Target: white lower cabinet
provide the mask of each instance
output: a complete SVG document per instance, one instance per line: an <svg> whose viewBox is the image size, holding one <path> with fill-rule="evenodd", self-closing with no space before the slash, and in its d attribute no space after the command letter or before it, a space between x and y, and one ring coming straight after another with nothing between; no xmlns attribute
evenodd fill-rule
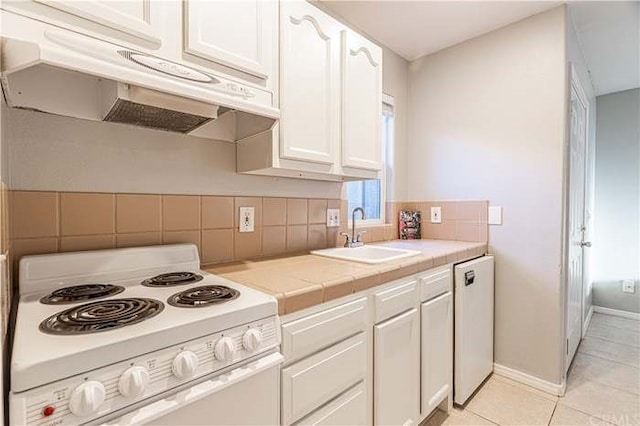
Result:
<svg viewBox="0 0 640 426"><path fill-rule="evenodd" d="M452 345L453 331L452 327L453 315L453 300L451 291L440 296L421 304L421 414L425 416L432 412L443 400L450 396L453 375L452 362L453 358Z"/></svg>
<svg viewBox="0 0 640 426"><path fill-rule="evenodd" d="M414 308L406 312L374 326L374 425L396 425L417 424L419 415L419 386L420 372L419 355L420 327L418 310Z"/></svg>
<svg viewBox="0 0 640 426"><path fill-rule="evenodd" d="M333 399L338 395L365 379L366 375L366 342L365 333L361 333L300 361L282 370L282 421L286 426L300 419Z"/></svg>
<svg viewBox="0 0 640 426"><path fill-rule="evenodd" d="M327 425L336 425L363 426L367 424L367 405L366 390L364 382L360 383L311 415L295 424L298 425L311 425L316 426Z"/></svg>

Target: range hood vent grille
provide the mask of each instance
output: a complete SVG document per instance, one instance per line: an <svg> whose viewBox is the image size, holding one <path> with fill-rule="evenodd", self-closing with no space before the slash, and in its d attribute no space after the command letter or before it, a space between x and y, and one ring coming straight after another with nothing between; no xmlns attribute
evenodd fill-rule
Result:
<svg viewBox="0 0 640 426"><path fill-rule="evenodd" d="M212 120L212 118L157 107L149 105L145 105L122 99L117 99L115 103L104 119L104 121L121 123L181 133L188 133L195 129Z"/></svg>

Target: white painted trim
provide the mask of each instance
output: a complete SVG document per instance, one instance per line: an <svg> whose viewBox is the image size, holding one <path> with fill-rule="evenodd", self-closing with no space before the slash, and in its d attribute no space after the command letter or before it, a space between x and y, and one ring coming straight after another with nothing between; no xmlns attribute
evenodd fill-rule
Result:
<svg viewBox="0 0 640 426"><path fill-rule="evenodd" d="M539 390L555 396L560 396L564 395L566 385L564 377L561 384L555 384L508 367L503 366L494 362L494 373Z"/></svg>
<svg viewBox="0 0 640 426"><path fill-rule="evenodd" d="M582 337L584 338L585 336L593 316L594 310L594 306L590 306L587 316L583 324L582 333Z"/></svg>
<svg viewBox="0 0 640 426"><path fill-rule="evenodd" d="M636 320L640 321L640 313L637 313L620 310L609 308L597 306L593 306L594 312L619 317Z"/></svg>

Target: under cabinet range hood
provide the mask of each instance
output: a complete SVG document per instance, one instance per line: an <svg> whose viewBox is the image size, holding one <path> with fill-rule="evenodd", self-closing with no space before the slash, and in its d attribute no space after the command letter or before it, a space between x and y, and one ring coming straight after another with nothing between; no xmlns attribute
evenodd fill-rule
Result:
<svg viewBox="0 0 640 426"><path fill-rule="evenodd" d="M89 120L114 122L228 141L236 141L271 129L279 118L279 109L272 107L272 93L176 62L168 60L37 22L3 20L1 41L2 57L2 89L8 106Z"/></svg>

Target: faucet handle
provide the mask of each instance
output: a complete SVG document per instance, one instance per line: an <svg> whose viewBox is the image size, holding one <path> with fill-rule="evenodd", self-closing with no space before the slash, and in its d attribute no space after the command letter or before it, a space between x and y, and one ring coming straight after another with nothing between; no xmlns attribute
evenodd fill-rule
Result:
<svg viewBox="0 0 640 426"><path fill-rule="evenodd" d="M362 238L361 240L362 235L366 234L368 232L365 230L361 230L363 231L359 231L356 236L355 242L362 242Z"/></svg>
<svg viewBox="0 0 640 426"><path fill-rule="evenodd" d="M344 247L348 247L351 242L351 237L348 233L344 232L340 232L340 234L338 235L345 237L345 242Z"/></svg>

